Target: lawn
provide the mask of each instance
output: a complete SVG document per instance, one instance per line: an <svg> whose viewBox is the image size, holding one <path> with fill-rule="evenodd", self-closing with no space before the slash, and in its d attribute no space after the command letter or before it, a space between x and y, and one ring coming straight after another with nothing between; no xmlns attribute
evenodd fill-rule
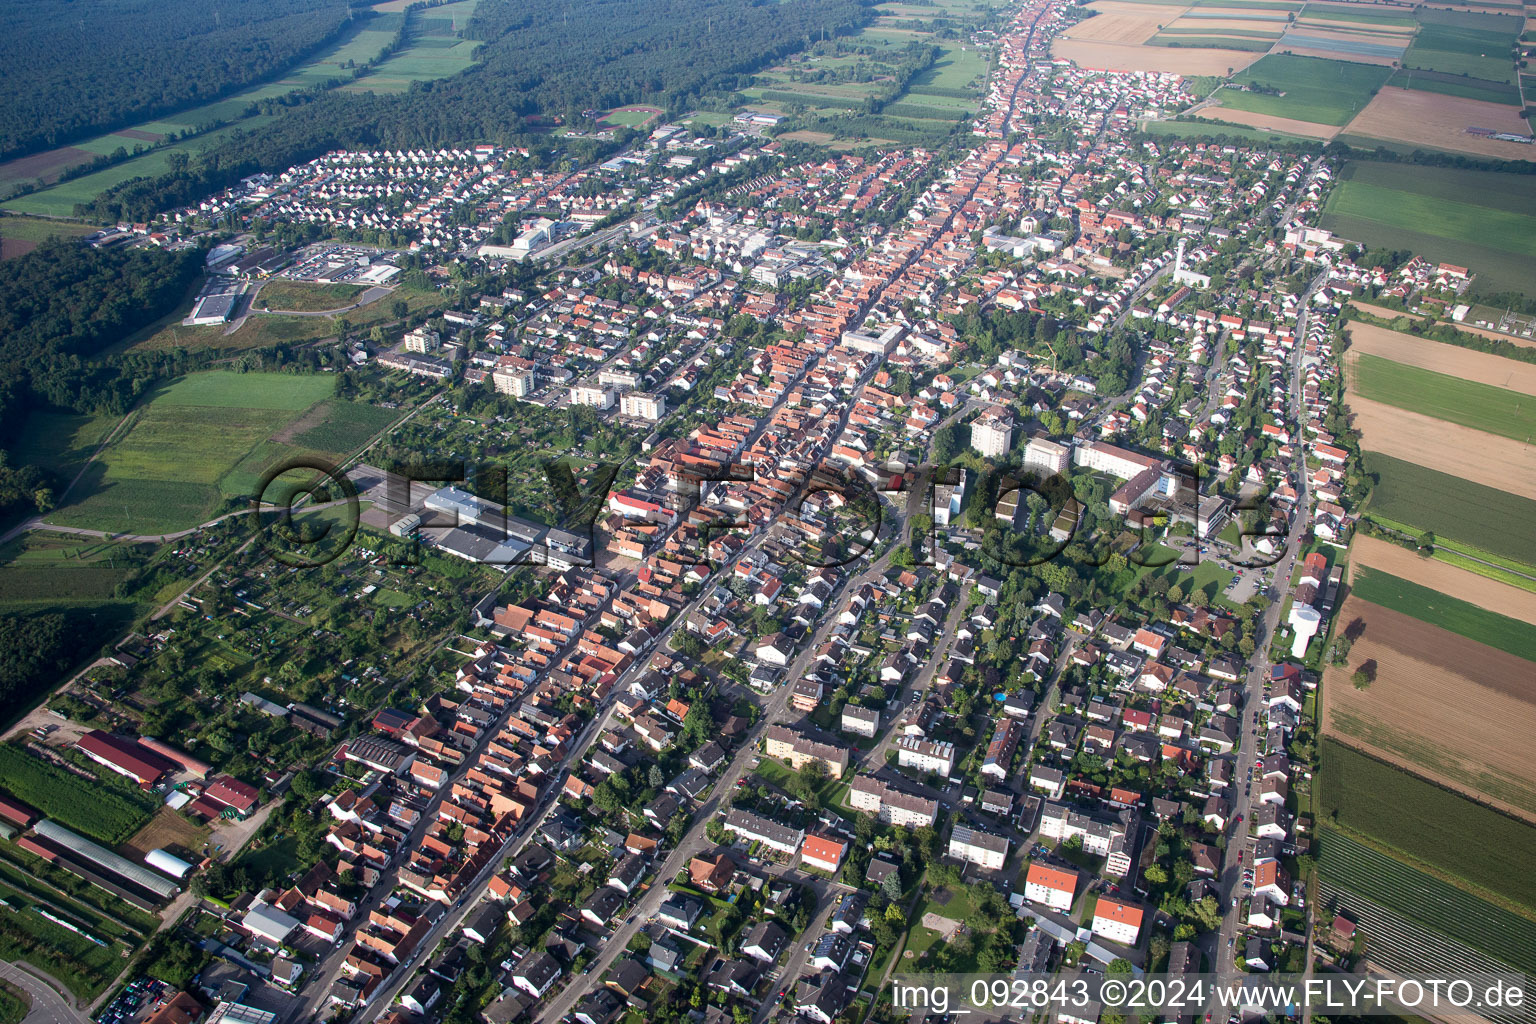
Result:
<svg viewBox="0 0 1536 1024"><path fill-rule="evenodd" d="M1324 822L1361 834L1436 871L1461 880L1523 907L1536 909L1536 877L1528 870L1530 851L1536 848L1536 829L1371 758L1328 738L1321 745L1320 813Z"/></svg>
<svg viewBox="0 0 1536 1024"><path fill-rule="evenodd" d="M1370 568L1360 568L1354 576L1353 593L1359 598L1453 632L1479 643L1536 662L1536 625L1496 613L1384 572Z"/></svg>
<svg viewBox="0 0 1536 1024"><path fill-rule="evenodd" d="M208 519L226 498L247 498L244 477L257 475L252 466L236 480L226 481L254 450L332 392L336 379L328 375L293 375L215 371L191 375L162 390L137 412L131 427L109 445L87 469L66 505L50 515L50 521L87 528L139 532L171 531L188 528ZM273 447L262 470L282 456L284 447Z"/></svg>
<svg viewBox="0 0 1536 1024"><path fill-rule="evenodd" d="M1234 84L1257 86L1283 94L1242 92L1230 88L1222 89L1218 94L1222 106L1320 124L1343 126L1364 107L1391 75L1390 68L1312 57L1271 53L1232 78Z"/></svg>
<svg viewBox="0 0 1536 1024"><path fill-rule="evenodd" d="M1474 429L1528 443L1536 433L1536 399L1521 393L1415 367L1378 356L1362 354L1356 358L1354 379L1350 381L1350 388L1362 397Z"/></svg>

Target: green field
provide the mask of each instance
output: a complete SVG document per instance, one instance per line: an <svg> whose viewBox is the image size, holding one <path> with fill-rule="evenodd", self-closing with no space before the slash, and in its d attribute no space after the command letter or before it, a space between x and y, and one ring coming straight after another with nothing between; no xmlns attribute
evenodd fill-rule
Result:
<svg viewBox="0 0 1536 1024"><path fill-rule="evenodd" d="M1365 470L1377 479L1366 512L1391 520L1529 565L1536 564L1536 501L1495 489L1374 452L1364 453Z"/></svg>
<svg viewBox="0 0 1536 1024"><path fill-rule="evenodd" d="M0 242L9 241L28 243L39 243L51 237L77 237L92 233L98 229L94 226L82 224L26 217L0 217Z"/></svg>
<svg viewBox="0 0 1536 1024"><path fill-rule="evenodd" d="M1321 226L1368 246L1410 250L1429 259L1470 267L1476 273L1475 289L1486 292L1519 291L1536 296L1536 194L1527 175L1364 161L1349 161L1325 207Z"/></svg>
<svg viewBox="0 0 1536 1024"><path fill-rule="evenodd" d="M283 311L312 312L340 309L356 301L357 297L366 290L364 286L344 284L322 284L278 279L264 282L254 304L260 308Z"/></svg>
<svg viewBox="0 0 1536 1024"><path fill-rule="evenodd" d="M118 164L25 196L6 201L5 208L16 212L46 216L73 216L76 203L89 203L101 192L136 177L160 175L170 170L170 153L183 152L195 159L203 152L236 131L248 131L273 120L273 115L263 115L248 118L220 129L160 148Z"/></svg>
<svg viewBox="0 0 1536 1024"><path fill-rule="evenodd" d="M1235 84L1261 86L1284 94L1241 92L1227 87L1218 93L1222 106L1321 124L1342 126L1364 107L1392 73L1390 68L1287 54L1270 54L1231 78Z"/></svg>
<svg viewBox="0 0 1536 1024"><path fill-rule="evenodd" d="M1536 662L1536 625L1490 611L1376 569L1359 567L1355 574L1351 592L1361 599L1456 633L1476 642Z"/></svg>
<svg viewBox="0 0 1536 1024"><path fill-rule="evenodd" d="M640 127L658 116L655 108L621 107L609 111L601 118L605 123L630 127Z"/></svg>
<svg viewBox="0 0 1536 1024"><path fill-rule="evenodd" d="M1192 139L1210 139L1222 137L1263 145L1306 144L1317 146L1320 140L1244 126L1224 124L1202 119L1198 121L1184 121L1162 120L1143 122L1141 128L1147 134Z"/></svg>
<svg viewBox="0 0 1536 1024"><path fill-rule="evenodd" d="M1536 909L1536 876L1527 869L1530 852L1536 845L1536 829L1371 758L1328 738L1321 745L1320 821L1358 833L1429 867L1526 908Z"/></svg>
<svg viewBox="0 0 1536 1024"><path fill-rule="evenodd" d="M19 606L96 606L114 599L116 586L131 575L131 569L120 546L114 542L37 531L19 536L0 548L0 607L17 611Z"/></svg>
<svg viewBox="0 0 1536 1024"><path fill-rule="evenodd" d="M1332 829L1319 830L1319 872L1325 878L1441 934L1502 959L1528 972L1536 972L1536 953L1528 939L1534 923L1397 860Z"/></svg>
<svg viewBox="0 0 1536 1024"><path fill-rule="evenodd" d="M340 457L351 453L359 448L398 417L399 411L361 403L333 399L323 402L315 411L316 425L295 433L292 443L307 449Z"/></svg>
<svg viewBox="0 0 1536 1024"><path fill-rule="evenodd" d="M459 0L453 3L410 11L404 48L372 68L367 75L343 86L343 91L387 94L407 91L413 82L433 80L453 76L474 64L473 51L481 45L480 41L464 39L461 34L468 23L478 0Z"/></svg>
<svg viewBox="0 0 1536 1024"><path fill-rule="evenodd" d="M1513 84L1494 82L1441 72L1409 69L1397 71L1388 82L1389 87L1413 89L1514 106L1519 104L1519 92Z"/></svg>
<svg viewBox="0 0 1536 1024"><path fill-rule="evenodd" d="M1525 394L1415 367L1378 356L1362 354L1356 357L1354 379L1349 382L1350 389L1365 398L1412 411L1438 419L1526 443L1536 436L1536 398Z"/></svg>
<svg viewBox="0 0 1536 1024"><path fill-rule="evenodd" d="M115 846L127 840L148 820L158 802L152 796L128 793L114 785L88 781L55 765L46 762L11 743L0 743L0 788L65 826L110 846Z"/></svg>
<svg viewBox="0 0 1536 1024"><path fill-rule="evenodd" d="M151 532L187 529L209 518L226 498L247 498L258 476L293 448L273 441L272 436L299 418L300 413L330 395L336 382L331 376L248 373L215 371L190 375L165 388L136 413L132 426L109 445L89 467L66 504L49 516L51 523L117 531ZM247 461L260 449L261 466Z"/></svg>
<svg viewBox="0 0 1536 1024"><path fill-rule="evenodd" d="M1411 16L1370 10L1362 7L1356 10L1346 10L1311 4L1305 13L1305 18L1331 21L1402 27L1412 27L1418 23Z"/></svg>

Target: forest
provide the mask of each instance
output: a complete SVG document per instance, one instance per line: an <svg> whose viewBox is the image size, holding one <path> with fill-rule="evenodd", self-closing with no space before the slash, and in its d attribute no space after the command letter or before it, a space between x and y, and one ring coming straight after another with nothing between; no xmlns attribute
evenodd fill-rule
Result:
<svg viewBox="0 0 1536 1024"><path fill-rule="evenodd" d="M652 103L675 115L750 84L751 74L818 39L856 31L871 18L861 0L595 0L582 7L579 24L571 20L566 0L483 0L466 34L482 41L478 65L445 81L416 83L408 93L390 96L333 92L293 95L281 117L254 131L238 133L185 168L160 177L127 182L77 211L97 219L144 219L161 210L193 201L258 171L277 172L336 148L367 146L430 147L467 142L521 145L546 153L550 125L580 117L583 111L633 103Z"/></svg>
<svg viewBox="0 0 1536 1024"><path fill-rule="evenodd" d="M189 249L175 254L153 249L94 249L71 240L52 240L20 258L0 262L0 447L12 443L31 410L52 408L81 412L125 412L141 392L160 376L164 368L151 363L176 358L175 354L107 360L93 358L134 331L169 313L181 300L203 264L202 249ZM37 468L11 464L0 451L0 517L32 502L34 494L50 484Z"/></svg>
<svg viewBox="0 0 1536 1024"><path fill-rule="evenodd" d="M215 4L194 0L96 0L88 5L70 0L34 0L7 7L7 31L0 39L0 75L7 102L0 106L0 160L71 143L90 135L129 126L219 98L280 73L330 40L344 27L350 15L347 0L252 0Z"/></svg>

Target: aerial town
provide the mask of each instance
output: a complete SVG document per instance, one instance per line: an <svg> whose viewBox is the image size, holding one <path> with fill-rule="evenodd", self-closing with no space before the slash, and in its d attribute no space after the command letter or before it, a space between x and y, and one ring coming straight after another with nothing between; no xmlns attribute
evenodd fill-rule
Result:
<svg viewBox="0 0 1536 1024"><path fill-rule="evenodd" d="M1530 680L1529 561L1393 511L1382 488L1432 472L1412 451L1528 442L1417 404L1489 444L1389 418L1386 334L1510 366L1469 387L1520 389L1505 353L1533 323L1470 297L1479 272L1324 228L1324 212L1350 175L1332 150L1140 132L1202 98L1196 74L1087 68L1052 51L1083 10L1060 0L1022 0L962 37L990 67L968 131L938 145L813 146L777 130L784 116L749 102L718 123L652 118L620 149L552 164L519 145L338 149L88 235L88 251L179 253L196 259L151 351L176 360L206 341L214 353L98 439L110 483L141 429L198 440L169 460L189 466L246 440L192 492L135 490L152 471L71 504L62 488L3 539L66 573L99 571L145 612L126 626L100 619L100 656L52 679L10 718L0 750L0 997L26 1000L26 1024L641 1024L879 1024L926 1017L892 997L898 976L1260 976L1534 971L1528 884L1489 881L1519 859L1536 788L1490 783L1478 755L1527 722L1529 693L1427 713L1402 657L1483 679L1426 640L1384 641L1415 589L1492 614L1426 565L1516 591L1499 629L1417 619L1487 654L1490 673ZM1364 791L1436 817L1454 837L1415 853L1357 800ZM1504 498L1536 496L1528 451L1487 469L1440 467ZM245 354L219 339L324 315L332 336ZM1224 1005L1157 1016L1183 1021L1313 1016ZM1019 1020L1121 1023L1116 1009L1093 1004ZM347 535L338 546L279 529L279 514ZM1478 835L1491 850L1461 875L1448 864ZM1431 734L1467 757L1402 752ZM1456 826L1451 799L1500 822ZM1450 895L1403 903L1420 879Z"/></svg>

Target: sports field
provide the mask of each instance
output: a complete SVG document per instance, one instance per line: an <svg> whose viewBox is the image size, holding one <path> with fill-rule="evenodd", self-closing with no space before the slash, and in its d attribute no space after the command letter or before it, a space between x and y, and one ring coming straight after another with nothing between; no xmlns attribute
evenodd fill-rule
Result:
<svg viewBox="0 0 1536 1024"><path fill-rule="evenodd" d="M112 442L89 467L63 506L49 516L50 523L149 535L186 529L211 517L226 499L249 497L249 488L266 468L294 449L271 438L333 392L335 379L330 376L213 371L190 375L163 389L136 413L131 427Z"/></svg>
<svg viewBox="0 0 1536 1024"><path fill-rule="evenodd" d="M1265 90L1254 92L1225 88L1216 95L1222 106L1326 125L1342 126L1367 105L1371 98L1390 76L1390 69L1339 60L1271 53L1232 78L1233 83Z"/></svg>

